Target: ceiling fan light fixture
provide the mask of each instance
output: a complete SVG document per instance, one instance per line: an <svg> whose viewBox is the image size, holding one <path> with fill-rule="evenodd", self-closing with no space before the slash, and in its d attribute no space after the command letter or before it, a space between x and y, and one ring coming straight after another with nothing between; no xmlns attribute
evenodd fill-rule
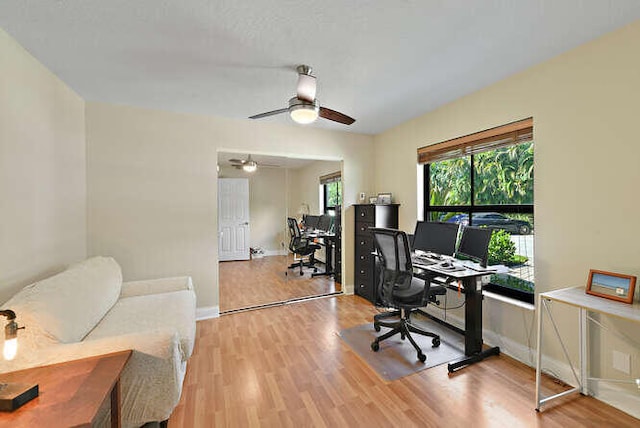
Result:
<svg viewBox="0 0 640 428"><path fill-rule="evenodd" d="M292 120L299 124L308 124L312 123L320 117L329 120L346 125L350 125L354 123L355 119L337 111L330 109L325 106L321 107L316 97L316 77L311 74L311 67L304 65L297 66L298 78L298 84L296 90L296 96L290 99L288 107L257 114L249 117L249 119L259 119L288 112Z"/></svg>
<svg viewBox="0 0 640 428"><path fill-rule="evenodd" d="M318 118L319 114L319 105L317 100L310 102L298 99L299 98L295 97L290 100L289 112L291 117L296 123L303 124L309 124L313 122Z"/></svg>
<svg viewBox="0 0 640 428"><path fill-rule="evenodd" d="M246 172L255 172L257 169L257 163L254 161L251 160L242 165L242 169Z"/></svg>

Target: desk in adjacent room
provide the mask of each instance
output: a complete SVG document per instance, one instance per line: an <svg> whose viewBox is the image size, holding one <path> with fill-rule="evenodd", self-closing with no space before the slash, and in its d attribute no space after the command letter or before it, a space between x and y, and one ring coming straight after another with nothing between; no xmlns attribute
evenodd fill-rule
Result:
<svg viewBox="0 0 640 428"><path fill-rule="evenodd" d="M313 232L304 232L304 237L316 240L321 240L321 242L316 242L316 243L325 247L326 251L325 270L322 272L316 272L312 273L312 277L319 276L331 276L335 274L334 269L333 256L335 249L337 235L333 233L323 232L319 232L315 231Z"/></svg>

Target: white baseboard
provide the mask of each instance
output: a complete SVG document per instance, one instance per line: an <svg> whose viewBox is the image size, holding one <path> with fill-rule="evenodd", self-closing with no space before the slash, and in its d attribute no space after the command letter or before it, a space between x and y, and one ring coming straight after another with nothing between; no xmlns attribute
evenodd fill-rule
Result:
<svg viewBox="0 0 640 428"><path fill-rule="evenodd" d="M530 367L535 368L536 349L527 346L523 344L489 330L483 328L483 342L489 346L499 346L502 353ZM571 384L575 384L572 372L568 364L544 355L543 362L543 366L546 371L565 382ZM446 321L450 324L464 330L464 318L448 313ZM428 306L426 311L431 313L442 320L443 311L433 306Z"/></svg>
<svg viewBox="0 0 640 428"><path fill-rule="evenodd" d="M265 256L286 256L288 253L288 251L283 249L279 249L281 250L265 250Z"/></svg>
<svg viewBox="0 0 640 428"><path fill-rule="evenodd" d="M625 388L620 385L609 383L605 381L598 382L596 398L636 418L640 418L640 391L633 385L632 389L638 393L630 392L628 388Z"/></svg>
<svg viewBox="0 0 640 428"><path fill-rule="evenodd" d="M640 419L640 391L637 395L619 385L604 381L590 382L589 392L593 397L635 417ZM535 360L537 353L536 349L507 338L487 329L483 329L483 342L490 346L500 346L500 352L534 369L536 368ZM543 354L542 365L542 371L574 387L578 386L570 366L566 361L553 358ZM459 328L464 329L464 319L458 316L447 314L447 322ZM441 310L428 307L428 311L438 317L442 314ZM579 371L578 365L573 366Z"/></svg>
<svg viewBox="0 0 640 428"><path fill-rule="evenodd" d="M345 295L353 295L354 293L354 288L355 288L353 284L342 284L343 288L343 290L342 290Z"/></svg>
<svg viewBox="0 0 640 428"><path fill-rule="evenodd" d="M199 321L214 318L219 318L220 314L219 306L212 306L210 307L202 307L196 308L196 321Z"/></svg>

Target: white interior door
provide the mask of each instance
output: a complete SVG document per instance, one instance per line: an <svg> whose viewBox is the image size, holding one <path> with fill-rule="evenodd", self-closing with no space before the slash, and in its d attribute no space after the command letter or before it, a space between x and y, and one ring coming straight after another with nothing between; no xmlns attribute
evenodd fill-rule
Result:
<svg viewBox="0 0 640 428"><path fill-rule="evenodd" d="M220 178L218 181L218 193L219 261L242 260L249 260L250 256L249 189L249 182L247 178Z"/></svg>

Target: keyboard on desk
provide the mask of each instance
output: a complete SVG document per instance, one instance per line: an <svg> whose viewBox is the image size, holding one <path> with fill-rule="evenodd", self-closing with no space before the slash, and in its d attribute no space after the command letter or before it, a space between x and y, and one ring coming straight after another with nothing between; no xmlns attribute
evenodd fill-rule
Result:
<svg viewBox="0 0 640 428"><path fill-rule="evenodd" d="M415 256L415 255L411 257L412 264L419 266L428 266L433 265L440 262L439 260L435 260L426 256Z"/></svg>

